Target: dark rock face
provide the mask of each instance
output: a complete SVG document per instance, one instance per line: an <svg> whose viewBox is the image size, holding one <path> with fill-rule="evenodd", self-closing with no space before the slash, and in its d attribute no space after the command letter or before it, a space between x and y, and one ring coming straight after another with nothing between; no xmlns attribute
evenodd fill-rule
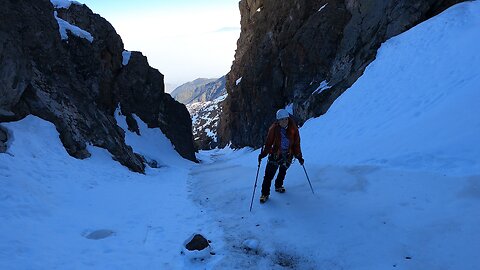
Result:
<svg viewBox="0 0 480 270"><path fill-rule="evenodd" d="M0 127L0 153L2 153L6 152L7 148L7 143L6 145L8 138L8 133L1 125Z"/></svg>
<svg viewBox="0 0 480 270"><path fill-rule="evenodd" d="M44 60L56 56L55 50L60 50L60 43L54 41L59 40L58 33L46 29L58 29L58 26L52 15L53 11L49 2L45 1L37 1L32 7L32 12L36 12L35 16L32 15L28 22L22 17L26 3L19 4L12 1L2 1L2 9L0 9L0 79L0 121L7 119L15 119L22 118L13 113L14 106L18 103L25 90L32 80L32 77L38 69L43 69L49 71L53 69L60 69L60 61L54 61L46 66L40 66L34 65L34 60ZM18 57L24 55L31 55L31 57ZM47 49L52 51L47 53Z"/></svg>
<svg viewBox="0 0 480 270"><path fill-rule="evenodd" d="M222 146L231 142L234 147L252 146L259 147L263 142L267 129L274 119L276 110L289 104L293 105L295 117L302 122L309 118L323 115L335 100L361 76L366 66L374 60L377 50L385 40L400 33L433 16L461 0L428 0L416 1L370 0L366 1L352 0L298 0L286 1L264 0L243 0L239 3L241 14L241 32L233 65L227 77L226 85L228 96L224 103L218 131Z"/></svg>
<svg viewBox="0 0 480 270"><path fill-rule="evenodd" d="M123 42L111 25L84 5L72 4L69 9L58 9L58 17L89 32L94 38L92 42L68 32L68 40L61 40L58 23L55 18L52 4L47 0L26 0L24 1L3 1L0 17L0 95L0 122L18 120L30 114L40 117L55 124L61 140L69 154L78 158L85 158L90 155L86 148L87 143L107 149L115 159L135 172L143 172L145 166L141 158L125 143L123 130L117 126L113 113L120 103L130 114L135 113L152 127L160 127L172 141L181 155L195 161L191 129L185 127L191 124L185 107L173 101L163 90L163 75L149 67L146 61L138 61L145 66L126 69L122 65ZM131 93L143 93L142 98L132 97ZM128 87L120 83L126 81L132 82ZM173 118L176 124L171 126Z"/></svg>
<svg viewBox="0 0 480 270"><path fill-rule="evenodd" d="M87 6L73 4L67 9L58 9L58 16L72 24L91 33L94 38L94 42L88 46L85 39L81 39L81 43L69 41L67 48L69 52L70 61L75 64L75 69L79 76L86 86L94 96L99 105L109 113L112 114L116 106L113 91L113 85L116 75L122 67L122 61L123 43L120 36L116 32L112 25L98 14L94 14Z"/></svg>

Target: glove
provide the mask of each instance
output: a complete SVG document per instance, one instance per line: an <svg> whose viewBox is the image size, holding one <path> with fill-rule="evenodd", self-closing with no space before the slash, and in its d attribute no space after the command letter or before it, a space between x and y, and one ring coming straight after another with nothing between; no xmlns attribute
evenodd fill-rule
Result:
<svg viewBox="0 0 480 270"><path fill-rule="evenodd" d="M304 160L303 157L299 157L297 158L301 166L302 165L304 164Z"/></svg>

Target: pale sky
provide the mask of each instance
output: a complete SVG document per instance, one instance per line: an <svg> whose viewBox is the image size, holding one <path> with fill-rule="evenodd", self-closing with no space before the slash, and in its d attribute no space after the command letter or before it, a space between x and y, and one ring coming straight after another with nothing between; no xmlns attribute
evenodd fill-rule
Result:
<svg viewBox="0 0 480 270"><path fill-rule="evenodd" d="M165 75L165 83L178 85L199 78L215 78L223 76L230 70L236 47L236 43L240 33L240 15L238 5L239 0L139 0L135 1L127 0L76 0L89 6L92 11L99 14L110 22L122 38L126 50L140 51L148 58L149 64Z"/></svg>

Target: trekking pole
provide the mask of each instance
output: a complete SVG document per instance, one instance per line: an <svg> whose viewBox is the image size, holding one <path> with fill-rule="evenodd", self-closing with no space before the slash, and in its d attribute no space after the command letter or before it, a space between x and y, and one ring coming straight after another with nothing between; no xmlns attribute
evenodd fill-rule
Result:
<svg viewBox="0 0 480 270"><path fill-rule="evenodd" d="M304 165L302 163L302 166L306 175L307 179L311 189L312 193L313 195L314 193L314 191L311 183L306 170Z"/></svg>
<svg viewBox="0 0 480 270"><path fill-rule="evenodd" d="M252 196L250 208L250 212L251 212L253 204L254 197L257 185L259 171L260 169L261 160L258 164L258 166L255 182Z"/></svg>
<svg viewBox="0 0 480 270"><path fill-rule="evenodd" d="M260 170L261 160L260 160L258 164L258 166L256 176L253 192L251 202L250 208L250 212L251 212L253 204L254 197L257 185L259 170ZM263 146L262 144L261 153L263 152Z"/></svg>

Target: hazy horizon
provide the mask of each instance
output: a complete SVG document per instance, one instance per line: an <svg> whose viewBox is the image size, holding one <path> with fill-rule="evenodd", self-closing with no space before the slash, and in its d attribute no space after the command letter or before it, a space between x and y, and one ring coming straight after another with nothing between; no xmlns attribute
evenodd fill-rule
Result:
<svg viewBox="0 0 480 270"><path fill-rule="evenodd" d="M233 61L237 40L240 34L240 14L238 6L238 0L221 0L199 1L186 0L172 1L164 1L143 0L133 2L124 0L116 1L108 0L104 1L86 0L78 1L85 4L94 12L99 14L110 22L122 39L126 50L142 52L148 59L149 64L160 71L165 77L164 81L170 91L182 84L200 78L218 78L229 72ZM172 84L175 88L171 89Z"/></svg>

